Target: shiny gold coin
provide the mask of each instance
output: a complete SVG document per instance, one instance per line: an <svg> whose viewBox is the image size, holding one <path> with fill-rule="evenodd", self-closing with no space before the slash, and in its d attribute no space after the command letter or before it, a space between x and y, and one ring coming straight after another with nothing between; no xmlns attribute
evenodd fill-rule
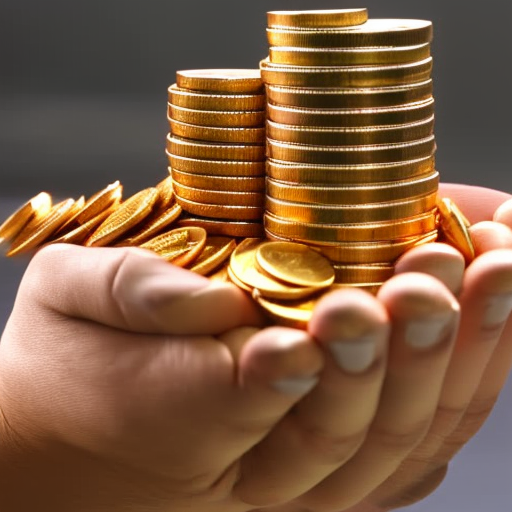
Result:
<svg viewBox="0 0 512 512"><path fill-rule="evenodd" d="M195 125L169 119L170 130L172 135L182 138L189 139L212 142L242 143L251 144L265 144L265 127L250 128L240 127L216 127Z"/></svg>
<svg viewBox="0 0 512 512"><path fill-rule="evenodd" d="M289 300L307 297L318 291L322 287L299 286L295 286L278 281L274 278L260 271L256 265L256 253L258 248L264 241L261 239L248 238L239 243L231 254L229 267L234 276L246 286L252 289L258 290L261 295L265 297Z"/></svg>
<svg viewBox="0 0 512 512"><path fill-rule="evenodd" d="M445 197L438 200L437 205L439 216L439 229L445 239L458 250L464 257L467 265L475 258L475 250L468 228L469 223L455 203L449 198Z"/></svg>
<svg viewBox="0 0 512 512"><path fill-rule="evenodd" d="M193 272L203 275L207 275L218 268L220 266L228 259L233 251L236 247L236 241L231 238L219 236L208 236L204 247L201 253L189 268Z"/></svg>
<svg viewBox="0 0 512 512"><path fill-rule="evenodd" d="M242 206L263 207L265 196L263 191L259 192L236 192L220 190L211 190L185 186L175 181L174 188L177 197L183 199L200 203L232 206Z"/></svg>
<svg viewBox="0 0 512 512"><path fill-rule="evenodd" d="M79 224L83 224L96 217L106 209L113 205L117 204L121 201L123 188L120 182L117 180L93 195L89 198L82 209L74 220Z"/></svg>
<svg viewBox="0 0 512 512"><path fill-rule="evenodd" d="M257 94L213 94L202 92L196 92L180 88L176 84L172 84L168 90L168 102L178 106L191 109L204 110L238 111L261 110L265 110L265 96L263 93Z"/></svg>
<svg viewBox="0 0 512 512"><path fill-rule="evenodd" d="M265 84L296 87L380 87L400 85L424 81L431 77L432 69L432 56L422 60L403 64L363 66L325 66L321 67L301 66L291 66L271 63L267 59L260 62L261 75Z"/></svg>
<svg viewBox="0 0 512 512"><path fill-rule="evenodd" d="M168 135L166 149L169 154L190 158L218 160L255 161L265 161L265 147L263 144L259 145L252 145L209 143L182 139Z"/></svg>
<svg viewBox="0 0 512 512"><path fill-rule="evenodd" d="M434 100L431 98L426 101L389 108L387 107L364 109L313 109L286 107L270 104L268 106L268 118L272 121L283 124L313 127L363 127L409 123L424 120L434 115Z"/></svg>
<svg viewBox="0 0 512 512"><path fill-rule="evenodd" d="M230 266L228 264L227 271L227 275L230 282L234 284L239 288L247 292L252 295L253 289L238 279L236 275L233 272Z"/></svg>
<svg viewBox="0 0 512 512"><path fill-rule="evenodd" d="M82 212L85 206L85 196L81 196L78 200L76 200L72 207L67 214L67 219L52 236L59 236L63 233L68 231L76 226L75 218Z"/></svg>
<svg viewBox="0 0 512 512"><path fill-rule="evenodd" d="M219 269L212 273L208 275L208 278L212 281L217 281L225 283L227 282L228 283L232 282L228 274L228 270L229 266L228 265L224 263Z"/></svg>
<svg viewBox="0 0 512 512"><path fill-rule="evenodd" d="M418 45L360 48L309 48L287 47L269 47L269 62L275 64L281 64L293 66L357 66L402 64L421 61L430 57L430 42Z"/></svg>
<svg viewBox="0 0 512 512"><path fill-rule="evenodd" d="M328 287L334 282L335 274L332 266L328 260L304 244L292 242L265 242L258 247L255 254L257 267L273 277L288 284L318 288Z"/></svg>
<svg viewBox="0 0 512 512"><path fill-rule="evenodd" d="M394 275L394 264L389 264L375 263L373 264L362 264L350 265L332 264L335 274L335 282L339 284L351 284L374 283L383 283Z"/></svg>
<svg viewBox="0 0 512 512"><path fill-rule="evenodd" d="M171 176L167 176L167 177L160 181L156 186L158 193L158 199L155 208L157 211L162 212L166 210L174 203L174 193L172 185L173 181Z"/></svg>
<svg viewBox="0 0 512 512"><path fill-rule="evenodd" d="M204 228L207 231L208 235L217 235L233 237L256 238L260 238L264 237L264 230L261 222L249 222L231 221L189 216L183 216L177 221L176 225L181 227L190 226L196 226Z"/></svg>
<svg viewBox="0 0 512 512"><path fill-rule="evenodd" d="M204 229L197 227L184 227L175 229L160 235L144 243L139 247L153 251L163 258L177 266L184 267L191 264L201 253L205 246L207 235Z"/></svg>
<svg viewBox="0 0 512 512"><path fill-rule="evenodd" d="M329 88L325 87L311 88L288 87L266 84L266 92L268 102L276 105L307 108L353 108L372 108L398 106L427 100L431 98L433 93L433 83L431 79L421 82L398 86L357 88L353 87L343 88L337 87Z"/></svg>
<svg viewBox="0 0 512 512"><path fill-rule="evenodd" d="M217 127L260 127L264 125L265 119L265 111L244 111L240 112L230 111L209 111L190 109L177 106L169 103L167 113L169 119L183 122L195 125Z"/></svg>
<svg viewBox="0 0 512 512"><path fill-rule="evenodd" d="M315 145L336 145L340 146L355 145L369 145L407 142L428 137L434 133L434 115L422 120L403 124L395 124L379 126L351 127L347 128L325 127L314 127L283 124L267 120L267 134L268 138L282 142Z"/></svg>
<svg viewBox="0 0 512 512"><path fill-rule="evenodd" d="M251 220L252 221L256 220L261 222L264 210L264 208L259 206L239 206L212 204L198 202L190 200L177 196L176 199L177 203L181 205L184 211L193 215L197 215L203 217L211 217L215 219L219 219L239 221Z"/></svg>
<svg viewBox="0 0 512 512"><path fill-rule="evenodd" d="M339 204L367 204L403 200L436 192L439 184L439 173L435 171L429 174L400 181L360 185L346 185L342 183L338 186L312 186L308 184L285 182L275 180L267 177L266 187L267 195L273 198L291 202L296 202L310 204L334 205Z"/></svg>
<svg viewBox="0 0 512 512"><path fill-rule="evenodd" d="M189 90L201 91L219 93L238 93L259 94L263 92L263 87L259 70L255 69L199 69L197 70L185 70L177 71L176 76L176 83L178 87Z"/></svg>
<svg viewBox="0 0 512 512"><path fill-rule="evenodd" d="M270 234L304 243L325 242L331 243L344 242L369 242L377 240L389 240L419 235L436 229L436 220L435 209L431 211L403 219L398 219L391 221L374 223L334 224L316 224L300 222L296 222L266 213L264 217L265 230Z"/></svg>
<svg viewBox="0 0 512 512"><path fill-rule="evenodd" d="M361 165L398 162L433 156L436 150L435 136L433 135L420 140L403 143L384 144L357 146L321 146L303 145L291 143L284 143L267 138L267 151L269 158L291 162L317 164Z"/></svg>
<svg viewBox="0 0 512 512"><path fill-rule="evenodd" d="M312 205L283 201L266 196L266 210L275 216L287 219L291 221L317 224L349 224L369 222L382 222L411 217L430 211L436 206L436 200L437 192L426 195L405 200L382 203L376 203L369 205Z"/></svg>
<svg viewBox="0 0 512 512"><path fill-rule="evenodd" d="M381 164L370 164L354 166L335 165L318 165L290 162L268 159L266 163L267 175L271 178L283 181L324 185L342 183L347 184L356 184L388 181L390 182L414 177L433 172L435 167L434 156L429 156L424 158Z"/></svg>
<svg viewBox="0 0 512 512"><path fill-rule="evenodd" d="M224 160L210 160L184 157L167 153L170 165L170 169L176 169L180 171L201 175L229 176L250 177L260 177L265 175L265 161L246 161Z"/></svg>
<svg viewBox="0 0 512 512"><path fill-rule="evenodd" d="M198 175L196 174L183 172L176 169L171 169L171 175L175 183L186 186L209 191L250 192L254 192L265 193L265 177L223 176Z"/></svg>
<svg viewBox="0 0 512 512"><path fill-rule="evenodd" d="M70 198L54 205L46 215L40 219L34 216L25 227L12 241L9 249L6 255L10 257L31 251L43 243L48 239L70 218L70 214L75 203L74 199Z"/></svg>
<svg viewBox="0 0 512 512"><path fill-rule="evenodd" d="M320 297L316 296L313 298L302 299L282 302L265 298L257 293L254 297L255 301L260 305L273 321L280 325L300 329L306 329L307 325L311 318L315 307Z"/></svg>
<svg viewBox="0 0 512 512"><path fill-rule="evenodd" d="M344 28L330 29L311 29L267 28L267 39L270 46L282 46L320 48L366 47L401 46L409 46L430 43L433 35L432 22L425 20L389 19L377 19L370 19L364 24Z"/></svg>
<svg viewBox="0 0 512 512"><path fill-rule="evenodd" d="M352 283L335 283L329 288L329 291L333 291L341 289L346 289L355 288L363 290L374 295L376 295L380 288L384 282L374 282Z"/></svg>
<svg viewBox="0 0 512 512"><path fill-rule="evenodd" d="M157 235L164 229L169 227L180 216L182 209L179 204L174 204L157 215L153 216L146 222L144 224L141 229L131 236L121 241L121 245L138 246Z"/></svg>
<svg viewBox="0 0 512 512"><path fill-rule="evenodd" d="M149 216L159 196L157 187L149 187L138 192L127 199L109 216L85 242L85 246L105 246L110 244L118 239Z"/></svg>
<svg viewBox="0 0 512 512"><path fill-rule="evenodd" d="M47 192L41 192L26 202L6 219L0 226L0 244L4 242L8 242L14 239L27 225L31 220L36 224L48 214L52 207L52 198Z"/></svg>
<svg viewBox="0 0 512 512"><path fill-rule="evenodd" d="M330 28L335 27L344 27L362 24L368 20L368 12L366 8L358 8L356 9L318 10L294 11L273 11L267 12L267 23L269 27L291 27L304 29L326 27Z"/></svg>

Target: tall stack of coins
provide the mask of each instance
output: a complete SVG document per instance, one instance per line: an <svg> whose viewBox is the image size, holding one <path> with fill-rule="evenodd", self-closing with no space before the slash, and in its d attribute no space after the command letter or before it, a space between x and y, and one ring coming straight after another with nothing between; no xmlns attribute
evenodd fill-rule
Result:
<svg viewBox="0 0 512 512"><path fill-rule="evenodd" d="M267 173L264 223L267 236L272 239L303 242L318 250L331 260L335 268L337 283L373 287L382 283L393 274L393 262L405 251L415 245L436 239L436 199L439 176L435 169L434 102L432 91L430 43L432 38L432 23L420 20L368 19L367 9L325 11L277 11L268 13L269 56L259 64L267 95Z"/></svg>
<svg viewBox="0 0 512 512"><path fill-rule="evenodd" d="M247 237L263 236L262 220L265 194L265 96L259 70L179 70L176 74L176 83L169 87L168 120L171 128L167 140L167 152L176 200L187 214L179 221L182 226L201 226L211 234Z"/></svg>

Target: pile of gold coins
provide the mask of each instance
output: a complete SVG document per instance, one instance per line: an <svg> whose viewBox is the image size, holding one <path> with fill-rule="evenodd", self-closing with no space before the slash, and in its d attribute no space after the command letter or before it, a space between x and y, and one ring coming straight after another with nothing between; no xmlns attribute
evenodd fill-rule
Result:
<svg viewBox="0 0 512 512"><path fill-rule="evenodd" d="M367 9L331 11L277 11L267 13L268 27L269 57L259 64L266 87L268 106L267 139L267 196L264 222L267 236L272 239L300 241L316 248L334 263L337 282L374 287L393 275L393 261L411 246L436 239L436 195L439 177L434 165L434 101L432 93L430 42L432 38L432 25L429 21L414 20L368 19Z"/></svg>
<svg viewBox="0 0 512 512"><path fill-rule="evenodd" d="M255 70L186 70L176 72L176 83L169 87L168 117L170 132L167 141L167 153L177 201L190 216L190 222L202 224L220 232L238 236L263 236L262 218L265 195L265 94L259 71Z"/></svg>

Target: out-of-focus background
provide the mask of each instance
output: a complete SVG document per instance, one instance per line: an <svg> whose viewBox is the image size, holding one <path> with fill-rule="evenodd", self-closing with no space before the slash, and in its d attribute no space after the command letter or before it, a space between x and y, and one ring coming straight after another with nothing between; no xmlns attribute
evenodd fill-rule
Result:
<svg viewBox="0 0 512 512"><path fill-rule="evenodd" d="M367 7L371 18L419 18L433 21L434 92L436 109L437 166L443 181L459 182L497 188L512 193L512 106L510 65L512 53L512 1L490 0L482 3L406 0L337 0L251 0L190 0L179 2L156 0L94 0L70 2L66 0L1 0L0 11L0 222L23 202L43 189L60 198L91 194L119 178L127 195L158 182L168 173L165 152L167 87L175 82L175 70L202 68L255 68L268 53L265 29L267 11ZM447 480L435 494L421 503L403 510L410 512L503 512L512 508L512 382L508 385L487 425L453 462ZM0 330L6 321L27 260L7 260L0 256Z"/></svg>

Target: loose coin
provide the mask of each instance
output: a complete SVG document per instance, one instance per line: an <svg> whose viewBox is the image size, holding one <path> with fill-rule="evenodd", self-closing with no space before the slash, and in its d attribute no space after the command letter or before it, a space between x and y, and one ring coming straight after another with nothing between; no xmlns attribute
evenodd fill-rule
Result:
<svg viewBox="0 0 512 512"><path fill-rule="evenodd" d="M328 27L345 27L365 23L368 19L368 12L366 8L359 8L355 9L319 10L293 11L273 11L267 12L267 23L269 27L290 27L307 29L311 28Z"/></svg>
<svg viewBox="0 0 512 512"><path fill-rule="evenodd" d="M312 316L315 307L319 299L319 297L282 302L265 298L257 293L254 298L263 309L277 324L300 329L305 329Z"/></svg>
<svg viewBox="0 0 512 512"><path fill-rule="evenodd" d="M301 286L322 288L330 286L334 281L335 274L332 266L328 260L304 244L291 242L265 242L259 245L256 251L256 263L258 267L275 278L290 284Z"/></svg>
<svg viewBox="0 0 512 512"><path fill-rule="evenodd" d="M180 171L176 169L171 169L171 175L175 183L194 188L215 191L246 192L256 192L265 193L265 177L223 176L201 175Z"/></svg>
<svg viewBox="0 0 512 512"><path fill-rule="evenodd" d="M259 70L255 69L199 69L197 70L182 70L176 72L176 83L178 87L189 90L222 93L240 93L257 94L262 93L263 87Z"/></svg>
<svg viewBox="0 0 512 512"><path fill-rule="evenodd" d="M204 228L209 235L219 235L233 237L256 238L260 238L264 237L264 230L261 222L246 222L227 220L212 219L208 218L189 216L182 216L177 222L176 224L181 227L190 226L196 226Z"/></svg>
<svg viewBox="0 0 512 512"><path fill-rule="evenodd" d="M449 198L445 197L438 200L437 205L439 216L438 220L439 224L439 229L446 240L458 250L464 257L467 265L475 258L475 251L471 237L468 228L468 221L454 202Z"/></svg>
<svg viewBox="0 0 512 512"><path fill-rule="evenodd" d="M7 218L0 226L0 244L5 241L8 242L14 239L31 220L37 223L49 213L52 207L52 197L46 192L41 192L25 203Z"/></svg>
<svg viewBox="0 0 512 512"><path fill-rule="evenodd" d="M256 220L261 222L262 217L264 212L264 208L259 206L248 206L212 204L202 203L190 200L177 196L176 198L176 202L181 205L184 211L193 215L197 215L203 217L211 217L215 219L233 220L235 221Z"/></svg>
<svg viewBox="0 0 512 512"><path fill-rule="evenodd" d="M79 224L83 224L96 217L102 212L113 205L117 205L121 201L123 188L120 182L117 180L90 197L73 221Z"/></svg>
<svg viewBox="0 0 512 512"><path fill-rule="evenodd" d="M176 169L180 171L191 173L199 175L232 176L248 177L253 176L265 176L265 161L246 161L224 160L214 160L191 158L184 157L167 153L170 165L170 169Z"/></svg>
<svg viewBox="0 0 512 512"><path fill-rule="evenodd" d="M174 193L172 185L172 176L167 176L156 185L158 192L158 199L155 205L155 209L160 212L164 211L174 203Z"/></svg>
<svg viewBox="0 0 512 512"><path fill-rule="evenodd" d="M118 239L143 220L148 217L159 197L159 193L156 187L149 187L138 192L126 200L108 217L103 222L84 244L87 246L105 246L113 242Z"/></svg>
<svg viewBox="0 0 512 512"><path fill-rule="evenodd" d="M230 206L242 206L263 207L265 198L264 192L236 192L224 190L210 190L186 186L176 182L174 182L174 189L177 197L181 200L183 199L200 203L221 205Z"/></svg>
<svg viewBox="0 0 512 512"><path fill-rule="evenodd" d="M388 19L380 19L370 19L364 24L344 28L330 29L311 29L267 28L267 39L270 46L282 46L320 48L363 47L408 46L423 44L431 42L433 34L432 23L426 20Z"/></svg>
<svg viewBox="0 0 512 512"><path fill-rule="evenodd" d="M220 236L208 236L204 247L201 253L189 268L193 272L203 275L207 275L216 269L226 261L236 247L236 241L232 238Z"/></svg>

